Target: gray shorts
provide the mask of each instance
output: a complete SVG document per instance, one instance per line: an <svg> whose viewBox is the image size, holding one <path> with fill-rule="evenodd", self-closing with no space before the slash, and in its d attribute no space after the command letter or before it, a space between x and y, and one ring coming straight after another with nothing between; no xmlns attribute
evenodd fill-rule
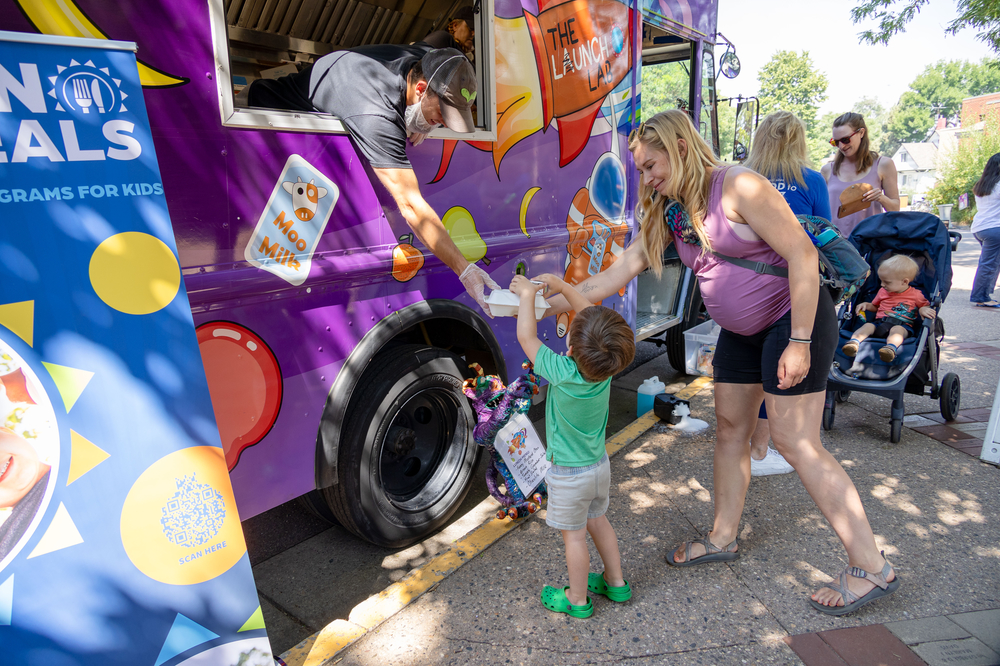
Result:
<svg viewBox="0 0 1000 666"><path fill-rule="evenodd" d="M548 498L546 510L546 523L556 529L573 531L586 528L587 519L603 516L609 505L610 475L610 462L606 453L599 462L589 466L579 467L568 467L552 465L546 474L545 479L548 490Z"/></svg>

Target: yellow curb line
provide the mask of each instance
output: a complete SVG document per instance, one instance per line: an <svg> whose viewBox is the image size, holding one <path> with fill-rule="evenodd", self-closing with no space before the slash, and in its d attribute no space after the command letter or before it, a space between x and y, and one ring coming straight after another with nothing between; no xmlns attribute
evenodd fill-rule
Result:
<svg viewBox="0 0 1000 666"><path fill-rule="evenodd" d="M347 620L336 620L279 656L287 666L319 666L336 657L339 652L402 609L523 522L493 518L454 542L449 549L433 558L381 592L370 597L352 609ZM659 421L652 409L621 430L606 442L607 455L612 456L637 439ZM681 399L689 399L711 383L711 378L702 376L697 378L674 395Z"/></svg>

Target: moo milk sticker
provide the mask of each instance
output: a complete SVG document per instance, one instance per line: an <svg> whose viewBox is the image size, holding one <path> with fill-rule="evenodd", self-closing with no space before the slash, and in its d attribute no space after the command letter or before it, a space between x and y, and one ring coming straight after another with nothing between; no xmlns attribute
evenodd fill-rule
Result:
<svg viewBox="0 0 1000 666"><path fill-rule="evenodd" d="M293 285L300 285L307 279L311 266L311 259L339 197L338 187L299 155L292 154L280 174L248 244L245 249L245 258L251 263L280 277Z"/></svg>

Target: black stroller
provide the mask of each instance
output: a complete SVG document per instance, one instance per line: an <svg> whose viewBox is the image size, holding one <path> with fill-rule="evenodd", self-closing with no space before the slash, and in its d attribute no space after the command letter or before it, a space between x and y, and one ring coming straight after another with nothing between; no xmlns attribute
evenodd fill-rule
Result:
<svg viewBox="0 0 1000 666"><path fill-rule="evenodd" d="M859 324L853 313L858 303L871 302L880 287L877 271L882 261L894 254L906 254L917 262L920 272L911 285L920 289L937 313L949 293L952 279L951 253L962 236L956 232L949 232L936 215L916 212L890 212L866 218L853 230L850 239L871 267L871 274L856 294L842 305L838 315L840 322L840 340L829 377L822 424L825 431L833 428L837 402L845 402L852 390L874 394L892 399L890 442L900 442L904 409L904 392L940 400L940 411L945 420L953 420L958 413L960 402L960 381L958 375L948 372L938 385L939 343L944 337L944 326L940 319L923 320L917 335L906 339L892 363L882 362L877 350L885 344L884 339L869 338L861 343L855 358L849 358L841 350Z"/></svg>

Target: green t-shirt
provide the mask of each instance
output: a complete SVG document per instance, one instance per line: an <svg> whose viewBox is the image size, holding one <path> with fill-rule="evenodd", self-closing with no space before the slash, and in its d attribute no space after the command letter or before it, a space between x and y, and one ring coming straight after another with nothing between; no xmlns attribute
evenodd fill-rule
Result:
<svg viewBox="0 0 1000 666"><path fill-rule="evenodd" d="M580 373L572 357L560 356L543 344L536 356L534 370L549 383L546 398L546 458L559 466L581 467L597 464L605 453L605 435L608 418L611 378L596 383L585 380Z"/></svg>

